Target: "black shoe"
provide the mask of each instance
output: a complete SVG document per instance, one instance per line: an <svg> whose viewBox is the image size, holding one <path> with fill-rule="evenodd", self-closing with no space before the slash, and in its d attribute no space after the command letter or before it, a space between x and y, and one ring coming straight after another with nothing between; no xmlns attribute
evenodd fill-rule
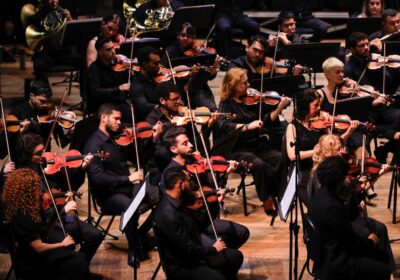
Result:
<svg viewBox="0 0 400 280"><path fill-rule="evenodd" d="M387 150L382 146L380 146L376 148L374 152L375 156L379 163L385 164L388 161L386 161L388 153Z"/></svg>
<svg viewBox="0 0 400 280"><path fill-rule="evenodd" d="M139 268L140 266L140 261L136 259L133 253L134 252L129 252L128 255L128 265L132 267L133 268Z"/></svg>
<svg viewBox="0 0 400 280"><path fill-rule="evenodd" d="M367 197L370 201L371 200L377 197L379 195L376 193L370 193L372 194L368 194Z"/></svg>

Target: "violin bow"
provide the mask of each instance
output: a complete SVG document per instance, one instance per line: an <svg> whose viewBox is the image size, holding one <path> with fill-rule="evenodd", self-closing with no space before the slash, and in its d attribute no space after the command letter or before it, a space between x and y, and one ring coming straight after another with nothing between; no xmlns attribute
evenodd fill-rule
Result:
<svg viewBox="0 0 400 280"><path fill-rule="evenodd" d="M134 34L132 38L132 42L130 52L129 70L128 75L128 83L130 83L132 70L132 63L133 53L135 37L136 27L135 25L134 30Z"/></svg>
<svg viewBox="0 0 400 280"><path fill-rule="evenodd" d="M133 128L134 142L135 146L135 150L137 166L138 171L141 171L141 168L139 156L139 151L137 137L136 129L136 125L134 111L133 105L131 102L130 106L131 112L131 116Z"/></svg>
<svg viewBox="0 0 400 280"><path fill-rule="evenodd" d="M64 103L68 90L68 88L66 88L64 92L63 96L58 107L55 112L55 118L53 122L49 133L44 147L43 153L46 151L49 145L51 140L51 136L60 117L61 113L61 108ZM61 145L61 143L57 143L60 145Z"/></svg>
<svg viewBox="0 0 400 280"><path fill-rule="evenodd" d="M212 33L215 28L216 24L216 22L214 22L213 26L211 28L206 37L203 41L201 45L202 49L203 48L205 47L205 43L209 41L208 40Z"/></svg>
<svg viewBox="0 0 400 280"><path fill-rule="evenodd" d="M274 51L272 67L270 75L271 79L272 78L274 73L274 69L276 64L276 60L278 45L279 39L280 29L278 26L277 39L275 45L275 47Z"/></svg>
<svg viewBox="0 0 400 280"><path fill-rule="evenodd" d="M4 129L6 145L7 149L8 157L8 161L11 162L12 162L10 150L8 135L7 129L5 116L3 102L3 98L0 94L0 103L2 115L2 120ZM1 88L1 84L0 87ZM1 89L0 90L1 92Z"/></svg>
<svg viewBox="0 0 400 280"><path fill-rule="evenodd" d="M333 103L332 118L331 129L330 134L333 134L334 124L334 120L336 111L336 107L338 94L339 89L337 86L335 90L334 105Z"/></svg>
<svg viewBox="0 0 400 280"><path fill-rule="evenodd" d="M263 93L264 71L264 63L262 64L261 77L260 89L259 104L259 120L261 123L262 117L262 103Z"/></svg>
<svg viewBox="0 0 400 280"><path fill-rule="evenodd" d="M386 53L386 44L387 43L383 42L383 54L384 58L383 69L382 67L383 71L383 76L382 74L383 78L382 91L383 94L386 94L386 58L387 60Z"/></svg>
<svg viewBox="0 0 400 280"><path fill-rule="evenodd" d="M207 213L210 221L210 223L212 227L213 232L216 240L219 238L216 230L215 225L210 212L206 198L204 194L200 180L198 174L196 167L195 170L195 174L194 172L198 185L199 185L199 189L203 199L206 210ZM212 167L209 169L212 170Z"/></svg>

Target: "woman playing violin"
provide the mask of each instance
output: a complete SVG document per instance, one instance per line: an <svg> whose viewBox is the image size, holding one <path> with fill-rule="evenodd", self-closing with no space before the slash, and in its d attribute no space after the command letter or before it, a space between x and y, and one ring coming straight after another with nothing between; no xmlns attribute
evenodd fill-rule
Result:
<svg viewBox="0 0 400 280"><path fill-rule="evenodd" d="M25 279L88 279L89 275L88 263L85 255L74 251L75 240L69 235L64 236L59 226L51 227L52 221L48 222L43 216L42 210L40 209L41 201L41 184L39 176L30 169L20 169L13 172L7 179L4 186L3 199L5 206L5 220L10 226L14 236L18 244L16 257L20 266L16 267L20 274Z"/></svg>
<svg viewBox="0 0 400 280"><path fill-rule="evenodd" d="M249 86L247 74L244 69L236 68L232 68L225 75L222 86L221 95L220 111L233 113L238 116L235 120L221 119L218 123L219 130L223 135L235 131L240 132L231 152L227 151L231 159L239 161L243 160L254 164L251 173L253 174L256 188L259 199L263 202L263 206L266 213L272 215L276 214L273 196L275 195L281 160L281 155L279 151L271 148L271 142L275 136L267 130L273 127L280 126L278 115L290 102L288 98L283 98L276 108L272 111L266 105L262 105L261 121L259 118L259 112L252 106L245 105L241 100L241 97L246 95ZM264 138L263 135L269 135Z"/></svg>

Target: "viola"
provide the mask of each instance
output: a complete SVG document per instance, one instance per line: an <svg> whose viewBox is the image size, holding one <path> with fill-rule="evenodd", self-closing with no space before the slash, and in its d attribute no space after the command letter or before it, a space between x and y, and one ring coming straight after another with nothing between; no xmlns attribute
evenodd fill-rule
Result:
<svg viewBox="0 0 400 280"><path fill-rule="evenodd" d="M400 55L391 55L384 57L378 54L372 52L370 61L367 67L372 70L380 69L381 67L386 66L392 68L396 68L400 67Z"/></svg>
<svg viewBox="0 0 400 280"><path fill-rule="evenodd" d="M259 104L260 101L265 103L269 105L275 106L279 104L282 98L277 92L273 91L268 91L261 94L260 92L254 89L250 88L247 90L247 94L242 96L241 99L242 103L243 103L247 105L254 105Z"/></svg>
<svg viewBox="0 0 400 280"><path fill-rule="evenodd" d="M57 206L64 206L66 202L65 197L68 192L62 192L57 189L53 188L51 188L52 195L54 199ZM43 193L42 194L42 200L41 209L47 211L53 204L51 196L51 195L48 191ZM75 192L74 190L73 195L79 198L83 197L81 192Z"/></svg>
<svg viewBox="0 0 400 280"><path fill-rule="evenodd" d="M112 69L113 71L120 72L127 70L131 67L132 67L132 70L137 72L140 71L140 66L139 66L137 61L136 60L132 60L125 56L121 54L117 54L116 57L116 59L111 61Z"/></svg>
<svg viewBox="0 0 400 280"><path fill-rule="evenodd" d="M115 136L114 135L114 140L118 145L122 146L126 146L132 143L135 139L135 133L136 133L136 137L143 139L145 139L149 138L153 136L153 126L146 122L140 122L136 124L135 128L135 132L134 134L133 128L129 127L127 127L123 128L121 133Z"/></svg>
<svg viewBox="0 0 400 280"><path fill-rule="evenodd" d="M348 115L337 115L336 117L332 117L329 113L322 111L320 111L320 113L318 117L311 119L310 120L310 124L313 129L318 130L324 130L331 127L332 126L332 122L334 122L334 129L336 129L340 131L344 131L348 129L350 125L352 120L351 119ZM370 131L375 129L375 126L367 122L360 122L360 125Z"/></svg>
<svg viewBox="0 0 400 280"><path fill-rule="evenodd" d="M190 111L188 107L183 106L179 106L178 111L172 118L171 121L174 125L179 126L185 125L191 121L192 117L194 122L201 125L206 124L213 115L217 115L226 117L231 119L236 118L236 115L231 113L213 112L212 112L206 107L198 107L195 109L191 110L192 114L190 114Z"/></svg>
<svg viewBox="0 0 400 280"><path fill-rule="evenodd" d="M81 166L84 158L87 154L82 154L77 150L70 150L62 155L57 154L52 152L47 152L43 153L42 163L47 165L45 169L44 168L45 173L49 175L57 173L60 169L64 167L77 168ZM101 159L102 160L109 158L110 154L102 151L97 153L93 154L92 155Z"/></svg>
<svg viewBox="0 0 400 280"><path fill-rule="evenodd" d="M57 121L60 126L66 129L70 129L74 126L77 121L77 118L75 113L71 111L61 111L60 113ZM52 112L48 112L48 114L43 115L39 115L37 116L39 123L51 123L55 121L56 119L56 114L57 110Z"/></svg>
<svg viewBox="0 0 400 280"><path fill-rule="evenodd" d="M218 195L217 190L215 190L210 187L206 186L201 186L202 189L207 202L208 203L218 203L218 199L219 193ZM190 209L195 210L199 209L204 205L204 201L200 190L198 190L193 192L196 197L194 204L186 206ZM225 190L225 194L231 194L236 190L233 188L227 188L223 190Z"/></svg>

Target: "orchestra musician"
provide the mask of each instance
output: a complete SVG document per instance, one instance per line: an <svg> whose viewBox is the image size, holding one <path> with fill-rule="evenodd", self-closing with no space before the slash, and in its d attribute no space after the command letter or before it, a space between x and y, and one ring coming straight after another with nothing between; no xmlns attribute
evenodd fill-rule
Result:
<svg viewBox="0 0 400 280"><path fill-rule="evenodd" d="M187 89L189 92L192 107L199 107L204 106L213 111L217 109L213 93L207 83L216 77L220 61L216 59L214 65L208 66L207 69L202 68L195 64L190 71L194 72L189 76L189 80L187 83ZM184 22L179 29L177 35L175 43L168 47L167 46L166 52L168 52L169 59L179 58L187 56L186 52L190 56L201 55L203 46L198 42L195 41L196 37L196 30L194 26L188 22ZM163 54L160 62L164 67L168 68L170 67L166 53Z"/></svg>
<svg viewBox="0 0 400 280"><path fill-rule="evenodd" d="M320 235L322 255L323 255L321 266L321 279L376 279L389 280L391 272L389 267L382 259L382 255L376 247L379 242L376 234L370 234L365 237L361 237L357 235L353 228L344 202L341 196L345 189L345 179L349 170L349 164L343 159L337 156L335 157L329 157L320 163L316 171L317 176L321 184L321 188L317 190L311 201L311 217L313 222L316 226Z"/></svg>
<svg viewBox="0 0 400 280"><path fill-rule="evenodd" d="M188 202L192 200L193 195L190 188L189 177L182 166L169 169L165 174L165 193L156 210L154 221L154 228L156 236L158 240L160 254L167 277L173 279L216 279L220 280L227 279L237 279L237 273L241 266L243 261L243 255L239 250L227 247L226 243L220 237L211 244L206 246L201 243L201 239L197 221L186 211L185 206Z"/></svg>
<svg viewBox="0 0 400 280"><path fill-rule="evenodd" d="M390 39L390 41L398 41L400 37L399 35L400 25L400 16L398 11L394 9L388 9L384 10L381 17L382 23L382 29L376 32L371 34L368 38L371 42L372 41L377 38L381 40L386 40ZM378 46L376 46L379 52L381 52L383 48L379 48L379 44Z"/></svg>
<svg viewBox="0 0 400 280"><path fill-rule="evenodd" d="M290 104L290 100L286 97L282 97L281 101L274 110L269 109L264 103L262 107L263 111L259 120L259 110L254 110L254 106L250 106L243 103L242 99L248 91L249 85L246 70L238 68L232 68L226 74L223 81L221 93L220 112L233 113L238 117L232 120L225 118L221 118L218 123L218 129L220 133L225 134L237 130L241 132L232 151L226 151L234 160L239 161L243 160L254 164L251 172L253 176L258 197L262 201L265 212L269 215L276 215L276 209L273 196L276 194L281 163L281 152L271 147L269 136L263 138L262 135L268 133L269 128L280 125L278 116L285 107Z"/></svg>
<svg viewBox="0 0 400 280"><path fill-rule="evenodd" d="M41 184L39 176L33 171L29 169L20 169L11 173L6 180L2 197L5 205L5 220L10 226L15 238L18 243L16 255L17 262L12 265L18 265L16 269L24 279L74 279L78 280L89 279L89 272L88 261L83 253L78 252L74 252L75 240L69 235L64 235L58 227L52 227L53 220L49 222L42 217ZM67 204L70 202L69 197Z"/></svg>
<svg viewBox="0 0 400 280"><path fill-rule="evenodd" d="M361 18L378 18L382 16L382 13L385 9L385 0L364 0L362 6L361 13L356 17Z"/></svg>
<svg viewBox="0 0 400 280"><path fill-rule="evenodd" d="M124 112L124 116L129 116L130 114L129 109L126 102L129 96L129 92L131 84L128 80L128 74L126 70L121 72L112 70L112 65L116 59L116 55L114 45L110 37L99 36L95 43L95 47L98 53L97 59L92 63L87 71L88 109L87 107L89 113L96 113L99 109L101 105L107 102L113 102L122 106Z"/></svg>

